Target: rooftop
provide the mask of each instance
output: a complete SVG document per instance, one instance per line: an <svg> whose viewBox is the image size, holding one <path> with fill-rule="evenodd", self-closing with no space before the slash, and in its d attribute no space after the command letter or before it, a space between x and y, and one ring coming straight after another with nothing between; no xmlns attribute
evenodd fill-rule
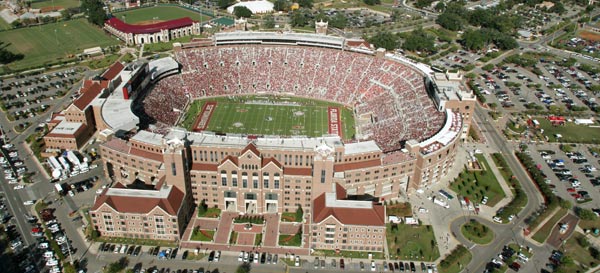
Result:
<svg viewBox="0 0 600 273"><path fill-rule="evenodd" d="M159 146L163 144L163 135L161 134L153 133L148 131L142 130L143 131L139 131L136 135L131 138L132 141L135 141L147 143Z"/></svg>
<svg viewBox="0 0 600 273"><path fill-rule="evenodd" d="M128 24L113 16L104 23L107 24L122 32L136 34L155 33L165 29L175 29L190 26L195 22L191 18L187 17L166 21L153 24L141 25L134 25Z"/></svg>
<svg viewBox="0 0 600 273"><path fill-rule="evenodd" d="M72 122L62 121L52 130L51 134L55 134L74 135L75 133L83 124L78 122Z"/></svg>
<svg viewBox="0 0 600 273"><path fill-rule="evenodd" d="M345 155L349 155L365 153L374 152L382 152L382 151L376 143L375 141L364 141L366 142L350 143L346 144L345 147Z"/></svg>

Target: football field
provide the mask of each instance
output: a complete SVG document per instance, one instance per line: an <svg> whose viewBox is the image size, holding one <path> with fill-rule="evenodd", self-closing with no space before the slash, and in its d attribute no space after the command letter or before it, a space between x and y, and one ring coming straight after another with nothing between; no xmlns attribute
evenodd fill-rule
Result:
<svg viewBox="0 0 600 273"><path fill-rule="evenodd" d="M74 60L77 53L82 53L84 49L97 46L104 47L120 43L117 39L106 34L101 28L91 25L84 18L63 22L46 24L42 25L5 31L0 36L0 41L4 42L12 52L24 54L24 59L8 64L7 67L11 69L20 69L63 61Z"/></svg>
<svg viewBox="0 0 600 273"><path fill-rule="evenodd" d="M352 110L338 104L327 102L290 97L252 96L218 98L196 101L191 105L187 115L182 124L187 130L203 130L221 133L229 133L259 135L299 136L318 137L329 133L330 120L329 109L333 107L340 110L340 121L342 137L346 139L352 138L355 133Z"/></svg>
<svg viewBox="0 0 600 273"><path fill-rule="evenodd" d="M134 9L126 11L115 13L113 15L123 21L130 24L136 24L143 23L141 24L155 23L162 21L177 19L185 17L189 17L194 20L200 20L200 14L191 10L174 6L161 6L159 7L151 7ZM202 13L202 21L206 21L212 18Z"/></svg>

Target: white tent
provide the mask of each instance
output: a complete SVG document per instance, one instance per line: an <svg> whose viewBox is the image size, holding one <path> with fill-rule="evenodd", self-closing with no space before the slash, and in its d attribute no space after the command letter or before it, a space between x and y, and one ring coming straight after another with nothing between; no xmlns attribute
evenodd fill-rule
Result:
<svg viewBox="0 0 600 273"><path fill-rule="evenodd" d="M594 123L595 122L591 119L575 119L575 124L580 125L593 125Z"/></svg>
<svg viewBox="0 0 600 273"><path fill-rule="evenodd" d="M227 8L227 11L232 14L235 7L238 6L244 6L248 8L253 14L268 13L273 12L274 4L271 2L263 0L259 1L256 1L240 2L233 5Z"/></svg>

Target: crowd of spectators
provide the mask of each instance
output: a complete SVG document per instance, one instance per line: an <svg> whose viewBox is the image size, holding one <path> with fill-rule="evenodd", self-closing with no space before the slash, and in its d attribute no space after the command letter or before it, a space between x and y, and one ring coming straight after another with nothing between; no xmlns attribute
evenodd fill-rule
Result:
<svg viewBox="0 0 600 273"><path fill-rule="evenodd" d="M176 51L176 58L182 65L182 74L162 80L144 100L146 112L152 112L156 120L168 124L176 123L179 113L172 111L173 108L182 109L187 101L187 94L192 100L209 96L266 93L298 96L339 102L354 108L357 119L357 138L363 139L367 138L376 140L384 151L397 150L404 141L411 139L421 141L430 137L440 129L444 120L444 113L437 111L431 99L427 96L422 75L409 67L398 62L363 54L324 48L291 46L264 46L245 45L237 46L201 47Z"/></svg>

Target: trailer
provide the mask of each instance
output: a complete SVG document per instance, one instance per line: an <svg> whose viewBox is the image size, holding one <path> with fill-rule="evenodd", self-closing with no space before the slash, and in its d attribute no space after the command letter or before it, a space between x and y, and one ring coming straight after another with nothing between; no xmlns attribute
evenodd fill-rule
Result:
<svg viewBox="0 0 600 273"><path fill-rule="evenodd" d="M61 170L62 172L62 166L55 157L49 157L47 160L52 170Z"/></svg>
<svg viewBox="0 0 600 273"><path fill-rule="evenodd" d="M64 191L63 193L63 189L60 183L55 183L54 185L56 190L59 195L63 195Z"/></svg>
<svg viewBox="0 0 600 273"><path fill-rule="evenodd" d="M62 166L64 171L68 172L70 171L70 167L69 163L65 160L65 158L61 156L62 157L58 157L58 160Z"/></svg>
<svg viewBox="0 0 600 273"><path fill-rule="evenodd" d="M447 204L448 203L444 201L440 198L434 197L433 200L434 203L440 206L445 208L449 208L450 206Z"/></svg>

